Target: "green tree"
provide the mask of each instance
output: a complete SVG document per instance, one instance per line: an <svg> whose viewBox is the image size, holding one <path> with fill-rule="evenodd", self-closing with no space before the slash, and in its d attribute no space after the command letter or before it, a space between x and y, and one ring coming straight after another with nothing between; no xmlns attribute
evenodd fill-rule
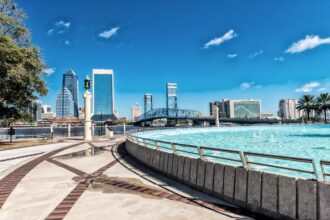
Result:
<svg viewBox="0 0 330 220"><path fill-rule="evenodd" d="M328 93L321 93L317 98L317 104L316 104L318 109L324 113L324 122L327 123L326 113L330 108L330 94Z"/></svg>
<svg viewBox="0 0 330 220"><path fill-rule="evenodd" d="M16 120L24 117L24 109L30 104L32 100L36 99L38 95L47 95L47 90L46 85L42 78L41 79L42 70L45 66L42 60L39 50L31 44L30 35L28 30L25 26L24 21L26 17L25 13L13 2L10 0L0 0L0 120Z"/></svg>
<svg viewBox="0 0 330 220"><path fill-rule="evenodd" d="M305 111L307 114L307 119L309 122L310 118L310 113L314 108L315 110L315 96L311 95L304 95L298 100L297 109L300 110Z"/></svg>

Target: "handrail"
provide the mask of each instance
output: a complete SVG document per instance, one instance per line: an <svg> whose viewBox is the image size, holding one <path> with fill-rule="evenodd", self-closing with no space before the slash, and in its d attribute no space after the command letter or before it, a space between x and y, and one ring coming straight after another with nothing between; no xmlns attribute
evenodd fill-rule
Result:
<svg viewBox="0 0 330 220"><path fill-rule="evenodd" d="M244 154L246 161L248 165L256 165L263 166L280 169L309 174L313 174L318 181L319 179L319 177L317 172L316 167L313 160L312 159L300 158L285 156L264 154L260 153L245 152L242 154ZM294 168L289 167L285 166L276 165L263 163L251 161L249 160L249 156L253 157L257 157L273 159L281 160L286 161L291 161L303 163L312 165L313 171Z"/></svg>
<svg viewBox="0 0 330 220"><path fill-rule="evenodd" d="M253 165L290 171L311 175L315 176L315 179L320 181L315 161L311 159L284 156L265 154L260 153L246 152L234 150L210 147L187 144L176 143L165 141L128 135L127 138L135 143L140 144L146 147L154 146L158 151L164 151L165 149L168 151L172 151L173 154L183 154L186 156L193 155L196 157L207 161L212 158L214 163L220 163L219 160L229 161L232 162L239 163L239 166L243 166L247 169L257 169ZM312 169L308 169L291 167L283 165L273 164L257 161L250 160L254 157L265 159L269 159L280 160L289 162L293 162L292 161L311 165ZM325 166L330 166L330 161L320 161L322 176L324 181L327 181L328 177L330 177L330 172L326 172ZM162 144L168 145L170 146L162 146ZM187 148L194 149L192 150L187 150ZM226 156L230 154L233 156Z"/></svg>
<svg viewBox="0 0 330 220"><path fill-rule="evenodd" d="M330 178L330 173L326 171L328 170L325 169L325 166L330 166L330 161L321 160L320 162L321 168L321 169L323 176L324 181L327 181L328 179L329 176Z"/></svg>

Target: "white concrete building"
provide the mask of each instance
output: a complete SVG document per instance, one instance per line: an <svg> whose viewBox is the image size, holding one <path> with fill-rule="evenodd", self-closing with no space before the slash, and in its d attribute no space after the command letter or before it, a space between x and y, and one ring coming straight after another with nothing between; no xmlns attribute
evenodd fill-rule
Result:
<svg viewBox="0 0 330 220"><path fill-rule="evenodd" d="M301 116L300 112L296 109L297 105L297 101L294 99L290 99L284 98L279 101L279 108L278 115L280 118L287 119L297 119L301 117Z"/></svg>

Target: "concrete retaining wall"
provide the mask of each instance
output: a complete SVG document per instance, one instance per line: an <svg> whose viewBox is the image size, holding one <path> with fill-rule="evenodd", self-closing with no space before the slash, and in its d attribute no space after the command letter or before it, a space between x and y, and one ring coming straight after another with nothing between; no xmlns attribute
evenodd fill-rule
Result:
<svg viewBox="0 0 330 220"><path fill-rule="evenodd" d="M264 215L279 219L291 219L326 220L330 220L330 184L319 182L312 180L307 180L254 170L248 170L242 167L234 167L229 165L219 164L183 156L160 151L144 147L131 142L127 140L126 147L128 153L151 168L156 170L179 181L199 190L227 201L231 203Z"/></svg>

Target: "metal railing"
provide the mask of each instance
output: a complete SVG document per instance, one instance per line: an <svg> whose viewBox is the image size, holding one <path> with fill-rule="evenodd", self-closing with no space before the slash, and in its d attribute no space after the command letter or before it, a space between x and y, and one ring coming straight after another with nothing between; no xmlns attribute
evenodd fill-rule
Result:
<svg viewBox="0 0 330 220"><path fill-rule="evenodd" d="M285 173L286 174L307 178L312 177L319 181L323 180L327 183L330 172L327 173L326 166L330 166L330 161L320 161L320 163L322 178L319 174L316 163L313 159L300 158L265 154L239 151L219 148L190 145L152 139L139 137L128 134L127 139L137 144L158 150L195 158L199 158L206 161L211 161L217 163L223 163L236 166L242 166L248 169L265 170L281 174ZM298 168L297 163L303 165L302 168ZM282 170L282 172L278 172L278 170Z"/></svg>
<svg viewBox="0 0 330 220"><path fill-rule="evenodd" d="M330 175L330 174L327 170L327 169L325 168L330 166L330 161L326 161L322 160L320 161L321 169L324 181L327 182L328 182L328 178Z"/></svg>

